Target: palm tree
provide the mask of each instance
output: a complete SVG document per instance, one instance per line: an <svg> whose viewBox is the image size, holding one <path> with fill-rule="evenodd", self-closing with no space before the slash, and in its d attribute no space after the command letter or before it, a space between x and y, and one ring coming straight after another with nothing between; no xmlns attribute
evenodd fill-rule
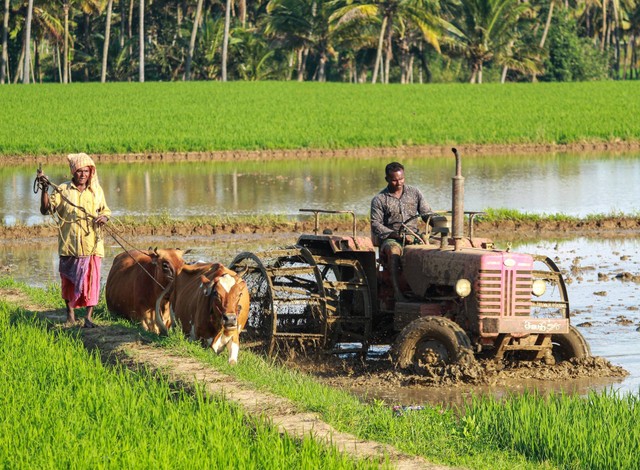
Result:
<svg viewBox="0 0 640 470"><path fill-rule="evenodd" d="M521 17L530 10L530 6L517 0L466 0L454 9L451 22L458 31L457 35L458 43L471 68L470 83L482 83L483 66L497 55L509 56L508 51L512 46L518 34L518 27Z"/></svg>
<svg viewBox="0 0 640 470"><path fill-rule="evenodd" d="M297 58L297 81L304 81L306 59L311 50L317 55L317 67L313 74L314 79L320 81L326 81L326 66L330 56L336 55L333 46L334 37L333 30L329 28L329 21L334 7L332 2L327 3L314 0L271 0L267 6L268 15L265 21L265 35L279 39L285 48L294 50Z"/></svg>
<svg viewBox="0 0 640 470"><path fill-rule="evenodd" d="M393 37L396 23L410 23L421 31L425 40L439 50L439 33L445 24L438 15L439 6L436 2L428 0L334 0L334 5L342 5L331 15L331 21L336 23L337 28L344 23L355 21L379 21L381 26L378 41L376 60L372 79L372 83L376 83L382 60L382 52L385 47L384 82L388 84L392 51Z"/></svg>

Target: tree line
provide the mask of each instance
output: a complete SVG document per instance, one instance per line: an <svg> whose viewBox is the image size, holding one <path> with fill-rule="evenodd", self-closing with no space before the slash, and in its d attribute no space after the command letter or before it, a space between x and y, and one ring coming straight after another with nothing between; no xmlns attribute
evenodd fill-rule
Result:
<svg viewBox="0 0 640 470"><path fill-rule="evenodd" d="M23 83L98 81L261 80L336 81L356 83L500 82L511 81L572 81L639 78L638 37L640 30L640 0L212 0L4 0L0 84Z"/></svg>

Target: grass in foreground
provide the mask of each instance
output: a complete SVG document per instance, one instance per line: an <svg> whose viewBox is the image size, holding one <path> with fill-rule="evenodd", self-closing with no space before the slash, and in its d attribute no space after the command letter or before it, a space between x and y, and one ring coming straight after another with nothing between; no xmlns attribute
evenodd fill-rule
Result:
<svg viewBox="0 0 640 470"><path fill-rule="evenodd" d="M429 460L445 464L489 469L536 468L640 468L640 430L634 423L640 422L639 396L621 397L614 394L592 395L588 399L566 396L542 397L535 395L512 396L500 401L478 398L469 403L462 419L452 410L429 407L397 417L383 402L363 403L349 393L319 384L312 378L283 367L243 350L239 364L233 368L228 366L225 354L215 356L196 345L188 342L178 333L167 338L159 339L157 344L178 353L195 357L260 388L289 398L303 410L315 411L337 428L365 438L389 443L407 452L425 456ZM48 298L41 296L39 302L61 305L52 289Z"/></svg>
<svg viewBox="0 0 640 470"><path fill-rule="evenodd" d="M394 147L412 145L482 144L608 142L616 140L640 141L640 119L620 119L621 108L629 116L640 115L639 81L603 82L469 85L465 84L365 86L331 83L265 82L228 82L118 83L76 83L63 86L53 84L3 88L0 97L3 112L0 119L0 153L7 155L29 155L78 152L101 153L318 148Z"/></svg>
<svg viewBox="0 0 640 470"><path fill-rule="evenodd" d="M0 301L0 375L4 381L0 397L0 461L8 468L191 468L197 466L208 468L268 469L274 468L378 468L373 462L355 462L310 438L299 441L283 435L260 419L244 415L240 409L219 397L208 397L202 389L189 393L147 373L133 373L118 367L104 367L98 356L87 352L80 341L71 335L50 333L27 313Z"/></svg>

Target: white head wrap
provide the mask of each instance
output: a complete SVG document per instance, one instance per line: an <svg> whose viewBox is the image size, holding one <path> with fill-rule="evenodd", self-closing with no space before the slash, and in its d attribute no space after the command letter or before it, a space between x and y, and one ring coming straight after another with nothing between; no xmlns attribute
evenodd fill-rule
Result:
<svg viewBox="0 0 640 470"><path fill-rule="evenodd" d="M92 168L92 174L89 181L88 187L99 187L99 181L97 173L97 169L95 164L91 157L85 153L78 153L76 154L70 154L66 156L69 162L69 165L72 176L74 175L77 170L81 168L88 167Z"/></svg>

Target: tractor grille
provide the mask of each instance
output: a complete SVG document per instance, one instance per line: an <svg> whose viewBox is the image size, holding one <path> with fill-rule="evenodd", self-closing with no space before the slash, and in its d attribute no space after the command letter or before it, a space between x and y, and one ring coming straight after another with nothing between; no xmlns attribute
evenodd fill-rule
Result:
<svg viewBox="0 0 640 470"><path fill-rule="evenodd" d="M515 269L506 269L502 270L480 270L477 287L477 298L480 315L497 316L526 316L530 314L531 302L531 296L532 276L530 271L519 271Z"/></svg>

